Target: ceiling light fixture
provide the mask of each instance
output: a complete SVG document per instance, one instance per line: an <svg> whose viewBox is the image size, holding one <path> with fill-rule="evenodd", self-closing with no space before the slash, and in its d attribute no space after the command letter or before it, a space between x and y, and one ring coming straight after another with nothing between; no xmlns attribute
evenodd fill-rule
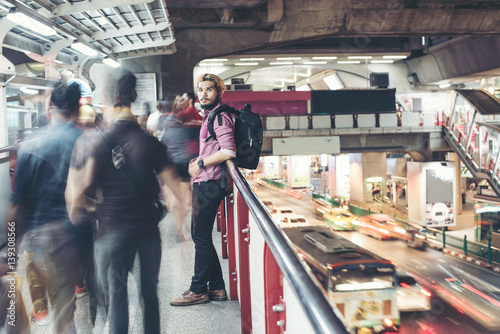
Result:
<svg viewBox="0 0 500 334"><path fill-rule="evenodd" d="M337 64L360 64L360 61L338 61Z"/></svg>
<svg viewBox="0 0 500 334"><path fill-rule="evenodd" d="M256 62L247 62L245 63L236 63L233 65L238 66L256 66L260 64Z"/></svg>
<svg viewBox="0 0 500 334"><path fill-rule="evenodd" d="M370 56L349 56L348 59L371 59L374 57Z"/></svg>
<svg viewBox="0 0 500 334"><path fill-rule="evenodd" d="M382 57L384 58L382 59L404 59L408 57L404 55L386 55Z"/></svg>
<svg viewBox="0 0 500 334"><path fill-rule="evenodd" d="M273 65L293 65L293 62L271 62L268 64Z"/></svg>
<svg viewBox="0 0 500 334"><path fill-rule="evenodd" d="M266 59L264 58L240 58L240 61L263 61Z"/></svg>
<svg viewBox="0 0 500 334"><path fill-rule="evenodd" d="M299 57L280 57L276 58L276 60L300 60L303 58Z"/></svg>
<svg viewBox="0 0 500 334"><path fill-rule="evenodd" d="M308 62L303 62L303 64L310 65L323 65L328 63L325 61L310 61Z"/></svg>
<svg viewBox="0 0 500 334"><path fill-rule="evenodd" d="M76 42L72 44L71 47L72 48L82 53L91 57L93 57L97 55L98 53L96 50L84 44L79 42Z"/></svg>
<svg viewBox="0 0 500 334"><path fill-rule="evenodd" d="M32 18L31 18L23 13L15 11L11 11L7 16L7 19L32 31L40 34L44 36L50 36L57 35L57 32L51 27Z"/></svg>
<svg viewBox="0 0 500 334"><path fill-rule="evenodd" d="M371 61L370 62L370 63L377 64L385 64L383 63L387 64L395 62L392 60L373 60Z"/></svg>
<svg viewBox="0 0 500 334"><path fill-rule="evenodd" d="M229 60L227 59L206 59L202 61L206 62L224 62Z"/></svg>
<svg viewBox="0 0 500 334"><path fill-rule="evenodd" d="M313 60L335 60L339 57L333 56L321 56L317 57L312 57Z"/></svg>
<svg viewBox="0 0 500 334"><path fill-rule="evenodd" d="M222 63L200 63L199 66L212 67L221 67L225 65Z"/></svg>
<svg viewBox="0 0 500 334"><path fill-rule="evenodd" d="M105 58L104 60L103 58L103 63L111 67L115 68L120 67L121 64L117 61L111 58Z"/></svg>

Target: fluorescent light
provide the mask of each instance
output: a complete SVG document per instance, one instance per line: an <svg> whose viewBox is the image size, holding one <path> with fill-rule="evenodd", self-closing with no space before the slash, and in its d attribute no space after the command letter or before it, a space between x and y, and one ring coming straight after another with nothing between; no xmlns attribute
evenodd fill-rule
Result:
<svg viewBox="0 0 500 334"><path fill-rule="evenodd" d="M404 55L387 55L382 57L384 58L382 59L404 59L408 57Z"/></svg>
<svg viewBox="0 0 500 334"><path fill-rule="evenodd" d="M23 93L28 94L38 94L38 90L30 89L26 87L21 87L20 89Z"/></svg>
<svg viewBox="0 0 500 334"><path fill-rule="evenodd" d="M297 86L296 91L309 91L311 90L309 86L310 85L303 85L298 87Z"/></svg>
<svg viewBox="0 0 500 334"><path fill-rule="evenodd" d="M273 65L293 65L293 62L271 62L268 64Z"/></svg>
<svg viewBox="0 0 500 334"><path fill-rule="evenodd" d="M339 57L333 56L322 56L320 57L312 57L313 60L334 60L338 58Z"/></svg>
<svg viewBox="0 0 500 334"><path fill-rule="evenodd" d="M439 88L447 88L451 86L451 84L449 81L448 83L444 83L439 85Z"/></svg>
<svg viewBox="0 0 500 334"><path fill-rule="evenodd" d="M200 63L199 66L214 67L220 67L225 65L222 63L210 63L206 64L204 63Z"/></svg>
<svg viewBox="0 0 500 334"><path fill-rule="evenodd" d="M58 33L52 28L20 12L12 12L7 15L7 19L13 22L31 30L44 36L52 36Z"/></svg>
<svg viewBox="0 0 500 334"><path fill-rule="evenodd" d="M344 88L344 86L343 84L335 73L333 74L332 74L323 78L323 81L326 83L330 90L338 90Z"/></svg>
<svg viewBox="0 0 500 334"><path fill-rule="evenodd" d="M379 63L381 64L385 63L387 64L395 62L392 60L373 60L369 62L375 64Z"/></svg>
<svg viewBox="0 0 500 334"><path fill-rule="evenodd" d="M221 62L228 61L228 59L206 59L202 61L206 62Z"/></svg>
<svg viewBox="0 0 500 334"><path fill-rule="evenodd" d="M276 58L276 60L301 60L301 57L278 57L280 58Z"/></svg>
<svg viewBox="0 0 500 334"><path fill-rule="evenodd" d="M118 68L116 67L120 67L120 63L117 61L111 58L105 58L104 60L103 58L103 63L111 67Z"/></svg>
<svg viewBox="0 0 500 334"><path fill-rule="evenodd" d="M323 65L328 63L325 61L310 61L308 62L303 62L303 64L310 65Z"/></svg>
<svg viewBox="0 0 500 334"><path fill-rule="evenodd" d="M93 57L97 55L98 53L96 50L82 43L78 42L71 44L71 46L72 48L82 53L91 57Z"/></svg>
<svg viewBox="0 0 500 334"><path fill-rule="evenodd" d="M426 39L423 35L421 39L422 39L422 46L425 46L426 44Z"/></svg>
<svg viewBox="0 0 500 334"><path fill-rule="evenodd" d="M263 61L266 59L264 58L240 58L240 61Z"/></svg>
<svg viewBox="0 0 500 334"><path fill-rule="evenodd" d="M256 66L260 64L256 62L247 62L245 63L236 63L233 65L238 66Z"/></svg>
<svg viewBox="0 0 500 334"><path fill-rule="evenodd" d="M360 61L338 61L337 64L360 64Z"/></svg>
<svg viewBox="0 0 500 334"><path fill-rule="evenodd" d="M371 59L374 57L370 56L349 56L348 59Z"/></svg>
<svg viewBox="0 0 500 334"><path fill-rule="evenodd" d="M55 62L55 63L59 64L63 64L64 62L56 59Z"/></svg>

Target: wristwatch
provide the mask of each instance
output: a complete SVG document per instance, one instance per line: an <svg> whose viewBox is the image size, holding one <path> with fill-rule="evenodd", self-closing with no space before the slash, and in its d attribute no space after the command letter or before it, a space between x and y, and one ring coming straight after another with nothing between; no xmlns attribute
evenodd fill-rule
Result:
<svg viewBox="0 0 500 334"><path fill-rule="evenodd" d="M198 160L198 165L200 169L204 169L205 168L204 163L205 162L201 159L202 160Z"/></svg>

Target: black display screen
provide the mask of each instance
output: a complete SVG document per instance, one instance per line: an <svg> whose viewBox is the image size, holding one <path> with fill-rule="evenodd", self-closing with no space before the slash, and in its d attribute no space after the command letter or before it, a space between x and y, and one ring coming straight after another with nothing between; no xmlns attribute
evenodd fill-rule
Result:
<svg viewBox="0 0 500 334"><path fill-rule="evenodd" d="M396 112L395 88L390 89L373 89L337 90L311 91L311 106L312 114L355 114L390 113Z"/></svg>

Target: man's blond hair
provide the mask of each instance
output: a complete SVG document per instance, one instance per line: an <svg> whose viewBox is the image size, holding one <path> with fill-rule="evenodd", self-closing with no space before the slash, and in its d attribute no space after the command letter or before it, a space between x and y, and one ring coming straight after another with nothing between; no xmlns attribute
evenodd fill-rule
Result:
<svg viewBox="0 0 500 334"><path fill-rule="evenodd" d="M221 99L222 95L225 91L226 87L221 78L216 75L208 73L204 73L206 74L201 74L196 81L197 87L200 82L206 81L210 81L213 82L218 93L218 99Z"/></svg>

